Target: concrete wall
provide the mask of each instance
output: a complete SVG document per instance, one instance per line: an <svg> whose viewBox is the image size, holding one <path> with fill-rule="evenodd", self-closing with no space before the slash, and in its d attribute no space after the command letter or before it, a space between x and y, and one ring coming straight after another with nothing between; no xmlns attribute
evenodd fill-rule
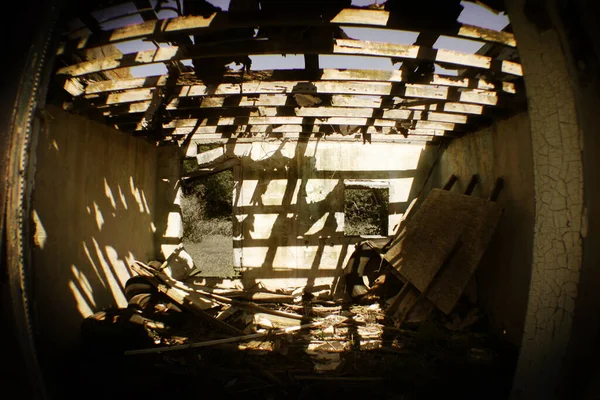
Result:
<svg viewBox="0 0 600 400"><path fill-rule="evenodd" d="M496 332L517 345L521 343L523 331L531 271L534 215L533 175L532 168L533 161L529 119L527 113L522 113L504 120L499 120L489 127L455 140L450 144L443 154L432 178L432 186L441 187L453 173L459 178L451 190L464 193L473 174L478 175L478 183L472 195L487 198L491 195L496 179L501 176L504 180L504 187L497 201L504 209L504 214L498 225L494 236L475 276L481 302L490 316Z"/></svg>
<svg viewBox="0 0 600 400"><path fill-rule="evenodd" d="M334 283L353 250L353 245L361 238L344 236L344 184L350 180L373 180L384 182L389 188L389 223L390 231L398 223L409 203L421 187L433 161L432 155L437 150L423 144L401 144L377 143L360 145L356 143L296 142L262 142L238 148L234 152L243 159L240 166L233 172L237 181L234 197L234 263L243 270L243 281L249 286L259 281L269 287L296 286L309 286Z"/></svg>
<svg viewBox="0 0 600 400"><path fill-rule="evenodd" d="M32 210L32 218L35 226L33 259L34 275L34 305L37 333L44 361L52 360L52 368L58 368L78 342L80 321L97 310L117 305L127 305L122 286L131 275L128 265L135 259L146 261L154 258L154 217L156 182L156 148L148 143L84 118L69 114L55 107L48 107L46 118L47 123L42 129L37 146L37 161Z"/></svg>

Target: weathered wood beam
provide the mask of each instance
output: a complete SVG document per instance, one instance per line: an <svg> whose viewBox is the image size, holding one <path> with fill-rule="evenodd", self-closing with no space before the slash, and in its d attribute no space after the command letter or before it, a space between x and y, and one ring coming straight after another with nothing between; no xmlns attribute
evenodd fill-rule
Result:
<svg viewBox="0 0 600 400"><path fill-rule="evenodd" d="M203 97L171 100L165 107L166 111L183 110L212 109L234 109L276 107L284 107L299 108L292 95L261 95L257 97L243 96L213 97ZM482 105L431 100L428 104L420 104L405 102L399 99L390 105L384 110L402 110L433 111L451 113L475 115L484 115L484 109ZM369 108L379 111L383 106L381 96L341 95L332 95L327 104L334 108ZM95 104L105 116L113 116L143 112L150 106L150 101L137 102L117 105ZM315 107L301 107L307 110Z"/></svg>
<svg viewBox="0 0 600 400"><path fill-rule="evenodd" d="M380 83L344 82L325 81L311 83L295 82L271 82L263 83L257 82L247 83L241 86L230 84L222 84L215 87L200 85L173 87L170 92L173 100L183 101L195 97L201 97L205 99L209 97L228 96L230 102L243 95L254 101L264 95L273 95L280 94L296 100L295 105L301 105L305 104L298 100L297 95L306 95L315 100L316 105L321 104L325 98L333 95L358 96L390 96L405 99L406 104L416 100L444 102L453 102L477 105L496 106L503 108L511 108L511 104L517 99L512 96L486 91L466 90L450 87L437 87L424 85ZM103 98L98 95L88 95L85 97L98 107L105 105L115 105L152 100L155 89L134 89L120 92L112 92ZM388 101L382 103L378 108L387 103L394 104L401 103ZM272 105L294 105L287 102ZM232 107L240 104L229 103Z"/></svg>
<svg viewBox="0 0 600 400"><path fill-rule="evenodd" d="M57 72L59 75L80 76L96 72L105 71L121 68L178 60L236 56L278 54L318 54L368 56L404 59L410 60L415 59L432 62L439 62L462 68L474 68L522 77L522 68L520 64L505 60L494 60L490 57L474 54L463 53L451 50L377 42L346 39L334 39L332 43L324 40L322 44L314 45L306 43L277 40L263 40L253 39L236 43L213 44L191 48L173 46L99 59L59 68Z"/></svg>
<svg viewBox="0 0 600 400"><path fill-rule="evenodd" d="M233 142L238 143L250 143L259 141L266 142L278 142L283 140L294 141L300 140L313 141L318 141L345 142L352 143L363 142L362 135L352 135L348 136L336 135L328 135L326 138L321 135L301 135L297 133L292 133L279 137L247 138L233 138L224 136L217 134L208 134L193 140L190 145L213 144L224 144ZM442 140L450 140L451 136L415 135L410 135L407 137L400 135L385 135L373 134L369 141L372 143L403 143L407 144L414 143L420 144L427 143L433 143ZM194 154L190 153L188 157L194 157Z"/></svg>
<svg viewBox="0 0 600 400"><path fill-rule="evenodd" d="M327 135L338 134L345 136L360 135L362 126L353 126L345 127L324 125L309 127L304 127L300 125L283 125L275 127L266 125L259 125L255 126L211 126L185 127L163 130L164 137L191 137L192 140L210 134L219 134L225 137L260 137L264 136L279 137L283 135L296 134L312 134ZM450 132L438 129L431 129L421 128L419 129L409 129L406 135L419 135L442 136L449 134ZM370 126L364 131L369 134L381 134L401 137L405 135L402 135L395 129L391 127L382 127ZM144 135L148 133L139 131L133 133L137 135Z"/></svg>
<svg viewBox="0 0 600 400"><path fill-rule="evenodd" d="M391 71L382 70L336 69L319 69L316 77L305 70L294 69L286 70L248 71L242 76L238 73L231 73L224 76L221 84L245 84L249 82L304 82L313 80L328 81L357 81L401 83L399 82L411 83L406 75L399 70ZM168 75L137 78L99 81L90 83L82 90L78 90L74 96L82 94L97 94L115 91L159 87L166 85L168 79ZM516 94L515 83L509 82L471 78L460 78L455 76L434 74L429 82L417 82L424 85L447 86L468 89L476 89ZM206 85L192 73L182 73L175 83L180 86L191 85Z"/></svg>
<svg viewBox="0 0 600 400"><path fill-rule="evenodd" d="M322 26L332 24L340 26L353 26L394 29L424 32L433 32L438 34L485 42L492 42L516 48L516 41L511 33L497 31L465 24L458 23L453 27L440 28L432 25L427 19L427 14L420 21L412 20L403 21L393 18L397 21L390 21L389 12L382 10L354 9L345 9L329 21L323 21L319 18L303 14L300 9L285 15L262 12L246 12L242 14L230 12L215 13L207 17L197 16L187 16L167 19L160 21L149 21L95 34L87 32L75 32L69 36L68 40L75 41L77 50L132 40L155 40L168 41L178 36L223 31L242 27L299 26Z"/></svg>
<svg viewBox="0 0 600 400"><path fill-rule="evenodd" d="M271 126L275 128L280 125L286 126L327 125L369 126L394 128L398 126L398 121L393 119L359 118L353 117L332 117L328 118L298 117L223 117L221 118L187 119L178 119L171 122L163 124L163 129L170 129L190 127L231 126L265 126L265 131ZM426 129L447 130L449 131L461 129L456 123L422 120L412 121L413 129ZM144 130L139 125L136 130Z"/></svg>
<svg viewBox="0 0 600 400"><path fill-rule="evenodd" d="M172 110L168 113L168 118L172 119L187 118L222 118L265 117L288 116L324 118L333 117L348 118L376 118L400 120L422 120L468 124L468 119L467 115L430 111L410 110L390 109L390 110L367 108L335 107L289 107L283 106L278 107L238 108L210 108L190 110L186 109L180 111ZM136 114L113 114L109 111L104 111L104 115L108 117L115 117L110 121L116 123L128 121L124 118L136 118Z"/></svg>

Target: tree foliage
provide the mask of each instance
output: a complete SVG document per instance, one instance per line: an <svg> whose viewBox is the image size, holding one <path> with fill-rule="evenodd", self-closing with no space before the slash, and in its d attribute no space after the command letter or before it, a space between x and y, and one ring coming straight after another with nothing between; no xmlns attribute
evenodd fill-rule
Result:
<svg viewBox="0 0 600 400"><path fill-rule="evenodd" d="M201 241L203 237L217 234L230 236L232 232L232 198L234 182L232 172L228 170L220 173L204 177L184 185L182 203L181 205L185 239L195 242ZM184 160L183 167L184 174L195 171L198 167L196 160Z"/></svg>
<svg viewBox="0 0 600 400"><path fill-rule="evenodd" d="M388 226L388 216L389 194L388 189L360 188L346 188L344 192L344 201L345 225L344 230L347 235L382 235L387 236Z"/></svg>

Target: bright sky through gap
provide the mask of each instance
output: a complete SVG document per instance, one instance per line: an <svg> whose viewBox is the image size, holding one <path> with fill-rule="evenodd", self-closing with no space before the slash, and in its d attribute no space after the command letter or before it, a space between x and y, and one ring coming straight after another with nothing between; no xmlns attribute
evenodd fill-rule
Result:
<svg viewBox="0 0 600 400"><path fill-rule="evenodd" d="M458 19L458 22L496 30L502 30L509 24L508 17L503 13L495 14L484 7L470 2L461 2L464 8ZM379 69L386 70L397 69L399 64L393 66L389 58L320 55L320 68ZM349 27L343 28L347 35L354 39L376 41L411 45L418 35L414 32L394 31L382 29ZM285 56L275 55L269 55L251 56L253 70L304 68L304 59L302 55L290 55ZM432 47L449 49L472 54L481 48L482 43L468 40L441 36ZM130 68L131 74L136 77L166 74L167 70L164 64L153 64ZM116 44L116 47L124 54L157 48L153 43L137 40ZM92 14L100 21L107 19L109 15L116 15L134 12L135 8L132 3L126 3ZM144 22L139 15L133 15L129 17L101 24L102 28L106 30L122 26ZM224 10L228 10L229 0L209 0L212 4ZM168 10L162 10L158 15L160 19L175 17L176 12ZM365 6L376 2L371 0L353 0L352 4L356 6ZM456 75L457 70L446 70L436 65L436 73ZM172 7L176 7L175 1L171 0L167 5ZM184 64L191 65L191 60L185 60ZM156 6L156 0L152 0L151 5ZM168 43L160 46L168 47Z"/></svg>

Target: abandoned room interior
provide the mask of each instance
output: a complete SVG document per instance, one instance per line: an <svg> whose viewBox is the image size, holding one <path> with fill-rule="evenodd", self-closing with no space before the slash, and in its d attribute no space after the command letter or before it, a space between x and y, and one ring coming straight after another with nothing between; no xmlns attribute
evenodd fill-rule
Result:
<svg viewBox="0 0 600 400"><path fill-rule="evenodd" d="M176 395L255 399L363 398L428 399L443 395L467 399L596 398L600 376L597 361L600 311L595 291L600 279L594 200L599 193L589 173L599 161L593 157L597 94L597 43L582 1L492 0L465 1L349 0L100 0L87 2L49 2L31 67L38 66L22 106L23 141L8 194L4 238L16 331L33 390L48 398L138 398Z"/></svg>

